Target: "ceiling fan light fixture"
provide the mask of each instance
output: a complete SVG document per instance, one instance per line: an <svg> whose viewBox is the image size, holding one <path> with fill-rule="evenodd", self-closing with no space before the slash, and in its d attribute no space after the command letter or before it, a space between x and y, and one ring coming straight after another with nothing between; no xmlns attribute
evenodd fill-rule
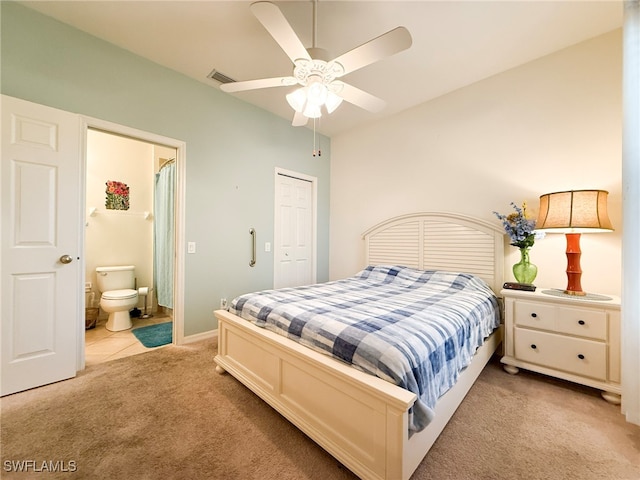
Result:
<svg viewBox="0 0 640 480"><path fill-rule="evenodd" d="M311 76L310 81L306 87L301 87L286 95L286 99L289 104L296 112L301 113L308 118L319 118L322 114L322 105L326 107L328 113L332 113L342 102L342 98L331 91L327 87L320 79Z"/></svg>
<svg viewBox="0 0 640 480"><path fill-rule="evenodd" d="M339 107L343 100L343 98L330 91L328 91L326 100L325 105L328 113L331 114Z"/></svg>
<svg viewBox="0 0 640 480"><path fill-rule="evenodd" d="M301 113L303 112L307 99L306 88L299 88L294 91L286 95L286 99L289 104L296 112Z"/></svg>
<svg viewBox="0 0 640 480"><path fill-rule="evenodd" d="M310 102L307 102L307 103L303 112L301 113L308 118L317 118L321 117L321 107L320 105L316 105Z"/></svg>
<svg viewBox="0 0 640 480"><path fill-rule="evenodd" d="M315 105L320 106L324 104L327 100L328 92L327 88L318 77L310 77L309 79L307 95L307 101Z"/></svg>

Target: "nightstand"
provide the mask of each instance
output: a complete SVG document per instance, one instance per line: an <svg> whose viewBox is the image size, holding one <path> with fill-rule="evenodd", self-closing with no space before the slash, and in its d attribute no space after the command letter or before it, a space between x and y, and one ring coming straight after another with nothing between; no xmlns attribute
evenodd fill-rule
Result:
<svg viewBox="0 0 640 480"><path fill-rule="evenodd" d="M556 290L538 288L535 292L531 292L503 289L501 293L504 299L505 319L504 355L501 360L507 373L515 374L522 368L599 389L604 399L614 404L620 404L620 299L612 296L590 295L583 297L565 295Z"/></svg>

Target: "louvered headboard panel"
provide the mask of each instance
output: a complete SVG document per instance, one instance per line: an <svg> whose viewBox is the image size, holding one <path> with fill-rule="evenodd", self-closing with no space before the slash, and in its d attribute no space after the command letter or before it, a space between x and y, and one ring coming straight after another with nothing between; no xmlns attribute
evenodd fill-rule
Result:
<svg viewBox="0 0 640 480"><path fill-rule="evenodd" d="M369 238L369 264L394 264L407 266L415 268L420 268L421 262L421 251L420 236L421 226L419 221L415 220L392 225Z"/></svg>
<svg viewBox="0 0 640 480"><path fill-rule="evenodd" d="M426 270L435 269L471 273L483 279L498 293L502 287L504 272L504 233L501 227L479 219L452 213L418 213L393 218L379 224L364 233L367 265L384 264L402 265Z"/></svg>

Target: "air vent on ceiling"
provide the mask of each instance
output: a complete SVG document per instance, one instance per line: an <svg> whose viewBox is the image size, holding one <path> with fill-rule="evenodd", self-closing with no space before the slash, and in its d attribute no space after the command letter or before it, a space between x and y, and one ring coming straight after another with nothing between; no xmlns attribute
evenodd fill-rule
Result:
<svg viewBox="0 0 640 480"><path fill-rule="evenodd" d="M227 83L232 83L237 81L220 72L215 69L213 69L206 77L217 81L224 84Z"/></svg>

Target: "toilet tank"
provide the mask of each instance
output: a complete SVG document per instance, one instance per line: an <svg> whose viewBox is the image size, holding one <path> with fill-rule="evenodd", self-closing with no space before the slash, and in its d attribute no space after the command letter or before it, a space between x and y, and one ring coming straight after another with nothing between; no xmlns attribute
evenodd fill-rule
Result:
<svg viewBox="0 0 640 480"><path fill-rule="evenodd" d="M96 268L98 291L103 292L125 289L133 289L135 286L135 266L106 266Z"/></svg>

